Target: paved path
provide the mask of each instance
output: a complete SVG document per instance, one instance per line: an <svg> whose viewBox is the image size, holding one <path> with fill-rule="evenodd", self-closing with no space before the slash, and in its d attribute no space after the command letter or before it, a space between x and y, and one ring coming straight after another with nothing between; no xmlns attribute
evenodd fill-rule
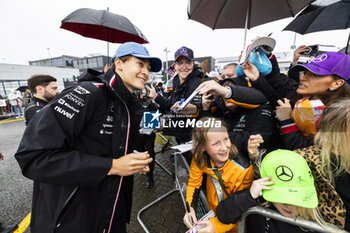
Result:
<svg viewBox="0 0 350 233"><path fill-rule="evenodd" d="M182 222L182 219L185 212L179 192L175 192L143 212L141 218L144 223L150 232L170 232L168 233L186 232L187 228ZM133 233L144 232L137 221L137 214L140 209L174 188L175 184L171 176L163 170L156 164L154 173L155 179L155 187L152 189L145 189L146 181L146 176L136 175L134 182L133 207L131 219L132 219L128 227L128 232ZM156 159L169 170L173 172L174 168L170 161L170 151L168 151L163 154L157 154Z"/></svg>
<svg viewBox="0 0 350 233"><path fill-rule="evenodd" d="M0 121L0 151L5 155L5 160L0 162L0 221L5 225L14 224L18 224L30 213L31 209L32 181L26 178L22 174L14 156L25 128L23 119L9 122ZM176 192L144 212L141 217L150 232L170 232L185 232L186 228L182 222L184 211L180 195ZM155 179L155 187L149 190L145 188L146 182L146 176L140 175L135 176L133 199L133 205L131 221L127 228L130 233L144 232L137 220L137 214L140 209L170 190L175 186L173 179L156 164L154 173ZM170 150L161 155L159 153L156 158L168 169L172 171L175 170L169 159ZM30 233L29 228L24 233Z"/></svg>

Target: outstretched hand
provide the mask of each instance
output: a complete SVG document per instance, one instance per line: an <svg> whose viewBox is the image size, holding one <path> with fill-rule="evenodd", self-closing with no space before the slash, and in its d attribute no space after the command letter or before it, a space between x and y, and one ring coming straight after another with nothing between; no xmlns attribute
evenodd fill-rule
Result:
<svg viewBox="0 0 350 233"><path fill-rule="evenodd" d="M205 110L209 110L211 104L214 100L215 99L210 97L214 97L211 94L207 93L208 94L203 94L202 97L202 109Z"/></svg>
<svg viewBox="0 0 350 233"><path fill-rule="evenodd" d="M200 90L199 94L206 94L208 93L215 96L216 95L222 96L223 97L231 91L227 88L223 86L212 80L201 83L196 90Z"/></svg>
<svg viewBox="0 0 350 233"><path fill-rule="evenodd" d="M255 134L257 135L251 135L248 140L248 144L247 149L249 156L251 160L256 160L254 159L258 156L259 152L258 147L259 149L260 144L264 142L264 141L261 135L259 134Z"/></svg>
<svg viewBox="0 0 350 233"><path fill-rule="evenodd" d="M305 45L300 45L300 46L296 48L293 54L293 56L292 65L296 65L298 61L301 56L306 56L301 53L304 52L305 52L309 50L309 47Z"/></svg>
<svg viewBox="0 0 350 233"><path fill-rule="evenodd" d="M209 220L205 220L198 222L198 223L196 228L197 232L202 233L215 233L215 229L213 223Z"/></svg>
<svg viewBox="0 0 350 233"><path fill-rule="evenodd" d="M188 212L187 211L183 218L183 223L189 228L193 227L196 223L197 225L197 220L195 210L193 207L190 207L190 212L192 220L192 225L189 220Z"/></svg>
<svg viewBox="0 0 350 233"><path fill-rule="evenodd" d="M254 81L258 79L259 77L259 71L257 67L252 63L248 60L247 61L244 65L243 68L243 70L246 76L250 81Z"/></svg>
<svg viewBox="0 0 350 233"><path fill-rule="evenodd" d="M148 98L151 99L152 102L156 97L157 95L156 90L153 85L150 85L150 89L148 90L150 90L148 94Z"/></svg>
<svg viewBox="0 0 350 233"><path fill-rule="evenodd" d="M279 121L283 121L291 118L292 108L290 102L290 100L286 98L284 98L284 101L280 100L277 100L277 103L280 105L276 107L276 109L275 114Z"/></svg>
<svg viewBox="0 0 350 233"><path fill-rule="evenodd" d="M131 153L121 157L117 159L113 159L112 166L108 174L108 175L112 175L127 176L132 175L138 173L142 174L146 174L149 170L148 164L152 162L152 157L151 159L148 153L148 152L137 153Z"/></svg>
<svg viewBox="0 0 350 233"><path fill-rule="evenodd" d="M178 101L169 109L175 113L180 114L186 115L187 114L196 114L197 112L197 106L193 104L189 103L186 107L187 108L180 110L182 111L178 111L178 108L182 105L179 105L180 101Z"/></svg>
<svg viewBox="0 0 350 233"><path fill-rule="evenodd" d="M266 176L268 177L261 178L257 180L254 180L250 189L251 196L255 199L262 195L262 190L270 190L274 188L269 185L271 185L276 181L271 180L272 178L272 176ZM269 181L270 180L272 181Z"/></svg>

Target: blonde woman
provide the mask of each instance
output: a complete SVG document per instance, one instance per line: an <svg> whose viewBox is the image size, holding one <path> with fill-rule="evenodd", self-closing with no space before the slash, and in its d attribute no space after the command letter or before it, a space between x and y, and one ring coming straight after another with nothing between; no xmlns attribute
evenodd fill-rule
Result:
<svg viewBox="0 0 350 233"><path fill-rule="evenodd" d="M323 114L322 118L320 122L320 127L315 138L315 146L302 150L301 153L310 160L309 164L313 164L315 174L319 181L317 185L322 189L324 188L319 184L326 182L331 185L339 196L335 195L334 198L327 198L328 207L330 199L333 207L332 213L323 213L326 219L329 215L333 216L331 220L338 225L344 224L344 212L346 212L345 217L345 230L350 231L350 145L350 99L344 99L336 102L327 107ZM341 201L345 206L345 211L343 210ZM327 210L327 208L322 208L321 210Z"/></svg>

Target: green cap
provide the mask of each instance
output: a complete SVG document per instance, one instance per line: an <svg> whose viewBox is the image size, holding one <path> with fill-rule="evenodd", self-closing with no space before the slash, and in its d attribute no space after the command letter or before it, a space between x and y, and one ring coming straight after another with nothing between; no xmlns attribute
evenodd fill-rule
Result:
<svg viewBox="0 0 350 233"><path fill-rule="evenodd" d="M314 184L314 179L310 169L305 159L297 153L292 151L279 149L271 152L263 159L260 170L261 177L272 176L275 182L272 186L273 190L263 190L262 194L264 199L270 202L273 202L287 204L308 208L315 208L318 204L318 199L316 190Z"/></svg>

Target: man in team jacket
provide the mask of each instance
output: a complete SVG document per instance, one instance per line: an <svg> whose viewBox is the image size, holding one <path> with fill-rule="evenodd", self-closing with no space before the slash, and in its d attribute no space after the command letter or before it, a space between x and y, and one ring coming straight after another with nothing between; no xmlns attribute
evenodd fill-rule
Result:
<svg viewBox="0 0 350 233"><path fill-rule="evenodd" d="M34 75L30 78L27 81L28 86L33 93L33 98L32 98L30 103L26 106L25 111L25 123L27 126L29 122L35 114L39 111L59 93L58 87L56 83L57 79L49 75L44 75L40 74L38 75Z"/></svg>
<svg viewBox="0 0 350 233"><path fill-rule="evenodd" d="M126 224L130 218L133 180L133 173L145 173L149 171L148 165L152 160L147 152L133 153L142 114L142 108L133 92L144 88L144 84L149 78L149 71L158 72L161 68L161 59L150 56L146 48L140 44L129 42L120 46L116 52L112 67L105 74L90 70L81 78L79 83L62 91L57 97L33 117L24 134L18 150L15 156L25 176L34 180L31 227L31 233L63 232L67 233L126 232Z"/></svg>

